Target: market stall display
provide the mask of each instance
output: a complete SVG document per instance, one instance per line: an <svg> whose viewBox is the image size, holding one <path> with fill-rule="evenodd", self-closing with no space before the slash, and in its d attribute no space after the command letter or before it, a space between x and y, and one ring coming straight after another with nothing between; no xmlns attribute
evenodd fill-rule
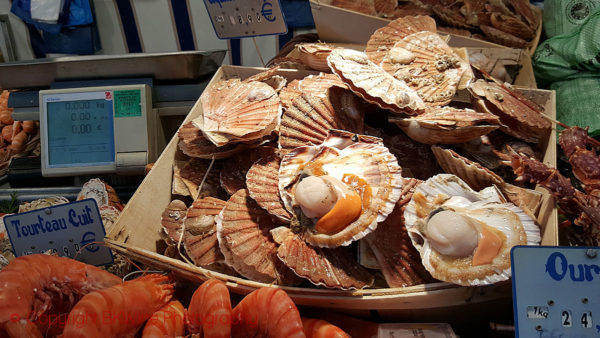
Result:
<svg viewBox="0 0 600 338"><path fill-rule="evenodd" d="M403 223L407 213L405 207L415 198L414 191L426 180L444 172L430 147L413 139L387 120L417 118L431 114L440 114L430 124L457 135L463 127L476 126L481 122L473 117L486 116L485 122L493 128L452 144L444 140L433 142L460 154L498 177L495 183L503 190L489 208L501 210L500 205L509 204L514 211L506 211L519 225L506 232L489 230L501 238L502 257L492 253L492 259L505 262L508 242L556 244L556 215L549 197L533 191L531 185L511 190L515 175L505 161L516 151L531 154L552 164L554 155L553 133L549 123L542 125L538 144L531 144L500 131L517 129L519 124L504 125L497 114L520 105L530 106L531 114L553 114L552 92L501 87L504 92L473 99L478 105L471 105L471 93L464 91L473 75L463 58L431 35L436 42L434 55L422 53L418 46L393 45L384 56L398 66L408 65L406 77L395 73L403 68L385 70L360 51L337 48L327 52L327 62L334 75L295 70L222 67L150 173L106 239L112 248L148 265L173 270L182 277L197 280L213 277L228 282L233 291L246 294L269 283L278 283L298 303L320 306L352 308L417 309L464 304L465 289L433 279L422 265L423 256L414 249ZM177 169L186 165L195 167L197 187L193 195L170 195L171 191L180 191ZM278 133L271 133L270 104L278 101L283 112ZM254 107L232 124L226 116L227 106ZM445 83L438 100L431 100L425 89L438 79ZM226 162L240 163L238 184L230 184ZM263 85L276 75L286 78L287 85L277 93L278 86L268 88ZM388 241L377 241L387 235L380 230L395 228L404 234ZM245 128L250 121L265 121L261 130ZM370 251L376 263L365 267L360 264ZM416 32L396 39L410 41L424 32ZM319 199L308 198L302 191L319 192ZM191 250L191 235L197 240L199 251ZM449 195L441 195L436 203L443 206ZM536 127L537 115L524 118ZM236 272L222 273L223 262ZM418 123L414 128L427 133L432 132ZM385 245L402 245L406 250L395 250ZM487 91L496 84L482 80ZM503 285L494 285L486 290L501 290ZM156 242L167 233L167 242ZM240 164L253 161L249 169ZM236 153L230 151L235 148L247 149ZM481 162L472 153L488 160ZM229 101L213 99L227 96ZM245 94L236 90L245 87ZM455 92L459 94L448 102Z"/></svg>
<svg viewBox="0 0 600 338"><path fill-rule="evenodd" d="M373 8L378 1L364 1L360 2L343 0L311 0L311 8L317 30L321 39L328 42L364 43L375 30L388 24L391 20L413 16L431 16L438 22L440 33L450 35L450 46L471 47L497 47L501 46L526 49L533 53L539 41L542 29L542 10L532 6L528 1L518 0L506 2L498 1L417 1L388 1L389 6L384 6L395 10L380 12Z"/></svg>

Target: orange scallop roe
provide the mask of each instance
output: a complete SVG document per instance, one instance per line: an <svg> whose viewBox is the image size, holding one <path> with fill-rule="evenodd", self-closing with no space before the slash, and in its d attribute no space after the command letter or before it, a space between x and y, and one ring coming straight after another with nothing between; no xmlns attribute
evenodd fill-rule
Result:
<svg viewBox="0 0 600 338"><path fill-rule="evenodd" d="M493 259L497 256L503 244L504 240L504 234L497 230L485 225L484 224L480 230L480 236L477 247L473 256L472 262L473 266L475 266L492 263Z"/></svg>
<svg viewBox="0 0 600 338"><path fill-rule="evenodd" d="M332 209L320 218L315 225L315 230L320 233L325 234L334 234L342 230L357 219L360 215L362 211L362 204L360 195L352 190L348 190L343 196L339 197Z"/></svg>
<svg viewBox="0 0 600 338"><path fill-rule="evenodd" d="M362 202L362 209L367 208L370 202L372 195L372 190L370 185L363 179L356 175L352 174L343 174L342 182L346 184L353 190L358 193L361 198Z"/></svg>

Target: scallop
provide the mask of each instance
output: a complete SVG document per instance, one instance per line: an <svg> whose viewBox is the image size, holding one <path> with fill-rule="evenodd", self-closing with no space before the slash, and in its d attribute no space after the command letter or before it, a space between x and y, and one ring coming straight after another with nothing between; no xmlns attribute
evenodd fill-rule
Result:
<svg viewBox="0 0 600 338"><path fill-rule="evenodd" d="M396 78L405 81L428 105L441 106L448 104L454 96L463 75L471 72L469 63L454 52L440 36L434 32L424 31L409 35L395 43L382 60L381 67Z"/></svg>
<svg viewBox="0 0 600 338"><path fill-rule="evenodd" d="M421 97L402 80L398 80L386 72L380 67L368 59L365 53L349 49L337 48L332 51L328 58L328 63L331 68L353 92L368 102L375 104L384 109L388 109L397 113L406 113L412 115L422 113L425 108L425 104Z"/></svg>
<svg viewBox="0 0 600 338"><path fill-rule="evenodd" d="M371 286L374 281L374 277L365 269L361 267L353 257L353 253L347 247L331 248L327 248L311 247L297 235L293 233L288 227L279 227L271 230L274 240L280 243L277 255L287 266L299 276L307 279L315 285L335 289L349 290L352 289L360 289Z"/></svg>
<svg viewBox="0 0 600 338"><path fill-rule="evenodd" d="M249 142L258 140L270 134L278 125L282 109L279 97L274 89L266 83L251 80L241 81L233 79L231 80L223 80L209 88L200 97L201 108L200 116L192 121L195 126L202 131L205 137L215 145L221 147L230 143Z"/></svg>
<svg viewBox="0 0 600 338"><path fill-rule="evenodd" d="M411 34L424 31L436 32L436 23L432 17L419 15L417 16L405 16L392 21L384 27L378 29L372 34L367 43L365 51L369 59L376 64L379 65L384 57L396 42Z"/></svg>
<svg viewBox="0 0 600 338"><path fill-rule="evenodd" d="M278 185L279 181L279 170L281 159L275 152L273 154L262 158L252 165L246 176L246 185L250 195L257 203L261 207L266 210L269 214L274 216L283 222L290 223L291 215L284 207L280 197Z"/></svg>
<svg viewBox="0 0 600 338"><path fill-rule="evenodd" d="M185 123L187 124L182 125L178 132L178 137L179 141L178 145L180 150L187 156L205 159L223 159L248 149L257 145L242 143L233 143L220 147L216 146L203 135L202 131L195 126L192 122Z"/></svg>
<svg viewBox="0 0 600 338"><path fill-rule="evenodd" d="M218 241L226 263L231 266L241 275L252 280L267 283L276 283L286 285L298 284L301 280L277 258L278 245L268 231L276 227L269 214L253 201L247 190L242 189L232 195L221 212L216 219Z"/></svg>
<svg viewBox="0 0 600 338"><path fill-rule="evenodd" d="M448 144L463 143L478 138L491 132L499 128L499 118L494 114L483 112L478 112L471 109L460 109L449 107L431 107L426 113L408 118L403 118L394 116L389 118L389 121L398 125L409 137L418 142L426 144Z"/></svg>
<svg viewBox="0 0 600 338"><path fill-rule="evenodd" d="M325 43L300 43L295 47L299 54L299 58L302 62L304 64L315 70L325 72L329 72L331 71L327 64L327 57L334 47L331 46Z"/></svg>
<svg viewBox="0 0 600 338"><path fill-rule="evenodd" d="M321 146L298 147L283 157L279 172L279 190L286 209L295 216L290 227L312 246L331 247L346 246L373 231L392 211L401 194L402 183L401 170L396 159L382 143L381 139L334 130ZM320 195L314 194L303 194L302 191L321 191Z"/></svg>
<svg viewBox="0 0 600 338"><path fill-rule="evenodd" d="M217 198L209 197L195 200L186 213L186 217L184 221L185 232L183 242L186 253L197 266L207 266L224 261L224 257L220 250L217 236L216 225L216 218L225 206L226 202Z"/></svg>
<svg viewBox="0 0 600 338"><path fill-rule="evenodd" d="M507 203L494 186L486 188L479 192L473 190L459 178L449 174L440 174L429 179L416 189L404 213L405 223L413 245L419 251L423 264L433 277L439 280L466 286L492 284L509 279L511 274L510 259L510 249L516 245L539 245L541 239L539 225L520 208L511 203Z"/></svg>

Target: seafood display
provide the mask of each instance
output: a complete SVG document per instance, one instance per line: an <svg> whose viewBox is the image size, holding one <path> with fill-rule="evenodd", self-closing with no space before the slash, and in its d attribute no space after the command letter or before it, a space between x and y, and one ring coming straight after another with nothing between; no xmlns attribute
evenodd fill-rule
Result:
<svg viewBox="0 0 600 338"><path fill-rule="evenodd" d="M414 0L404 1L389 1L381 0L367 1L333 0L330 5L369 15L392 19L402 18L408 16L425 15L434 16L441 30L448 33L481 39L514 48L525 48L531 46L535 38L537 30L540 25L540 21L529 2L524 0L494 1L463 0L448 2Z"/></svg>
<svg viewBox="0 0 600 338"><path fill-rule="evenodd" d="M533 154L542 150L535 143L549 138L552 124L542 117L543 108L507 86L476 78L465 56L454 51L437 33L435 22L427 16L398 18L374 34L365 52L319 44L297 44L303 60L331 73L293 73L277 91L270 86L272 79L287 72L274 68L256 72L248 78L224 77L214 80L195 106L199 117L181 127L173 175L173 190L190 193L176 193L162 215L161 232L168 247L164 254L207 269L221 272L227 267L230 274L261 283L346 290L388 287L401 288L441 281L462 285L480 285L496 283L510 278L509 249L515 245L539 245L540 229L537 218L543 196L506 175L512 154ZM440 240L445 236L466 242L448 250ZM456 226L440 230L440 214L456 220ZM190 151L190 144L198 145L201 137L211 151ZM472 95L460 102L454 101L457 91L465 89L460 95ZM243 143L245 151L232 152L230 146ZM581 171L587 182L595 183L593 174ZM246 134L238 133L240 126L254 127ZM211 123L219 126L218 132L204 128ZM228 108L245 110L228 116ZM378 10L385 10L388 3L378 2ZM280 114L273 117L274 105L276 101ZM250 99L249 92L266 94Z"/></svg>

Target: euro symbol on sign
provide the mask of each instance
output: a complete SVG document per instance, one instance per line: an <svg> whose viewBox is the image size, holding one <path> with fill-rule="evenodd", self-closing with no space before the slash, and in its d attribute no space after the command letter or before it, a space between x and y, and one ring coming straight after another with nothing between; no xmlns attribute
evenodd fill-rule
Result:
<svg viewBox="0 0 600 338"><path fill-rule="evenodd" d="M272 4L269 2L265 2L262 7L261 13L263 17L265 17L266 20L270 22L274 22L276 18L276 17L273 16Z"/></svg>
<svg viewBox="0 0 600 338"><path fill-rule="evenodd" d="M93 232L87 232L83 234L81 242L81 246L87 248L85 249L93 253L98 251L99 249L98 245L93 244L87 245L87 244L95 242L95 233Z"/></svg>

